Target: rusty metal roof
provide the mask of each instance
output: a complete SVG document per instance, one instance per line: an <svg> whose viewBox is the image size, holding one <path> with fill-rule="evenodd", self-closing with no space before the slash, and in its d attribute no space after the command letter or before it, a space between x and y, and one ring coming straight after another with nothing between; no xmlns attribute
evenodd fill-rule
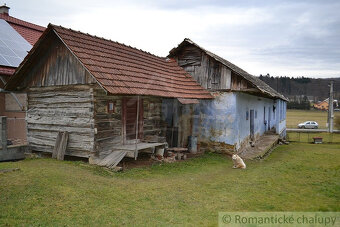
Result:
<svg viewBox="0 0 340 227"><path fill-rule="evenodd" d="M187 38L183 40L183 42L178 45L178 47L172 49L169 53L169 57L173 56L186 45L189 44L193 45L200 49L209 56L213 58L217 61L224 65L234 72L236 74L242 77L246 80L250 82L252 84L262 93L274 98L278 98L287 101L289 100L284 96L272 88L263 81L256 77L248 73L244 70L240 68L232 63L217 55L203 48L191 40Z"/></svg>
<svg viewBox="0 0 340 227"><path fill-rule="evenodd" d="M115 42L62 27L49 24L48 27L56 32L59 37L76 56L109 94L146 95L181 98L196 98L200 99L213 98L208 91L203 88L183 69L177 65L175 60L159 57L138 49Z"/></svg>

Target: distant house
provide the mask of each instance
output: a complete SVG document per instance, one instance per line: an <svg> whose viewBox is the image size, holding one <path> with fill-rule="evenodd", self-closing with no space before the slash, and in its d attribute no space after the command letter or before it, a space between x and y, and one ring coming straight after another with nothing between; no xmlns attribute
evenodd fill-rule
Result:
<svg viewBox="0 0 340 227"><path fill-rule="evenodd" d="M314 104L313 106L315 109L328 111L329 105L329 98L326 99L320 102ZM338 101L337 100L333 100L333 104L337 109L338 105Z"/></svg>
<svg viewBox="0 0 340 227"><path fill-rule="evenodd" d="M157 138L171 137L162 121L163 116L176 111L201 99L213 99L212 95L198 84L183 68L179 67L176 61L154 55L122 44L50 24L6 85L6 90L27 91L28 100L27 115L26 116L29 146L35 151L52 152L54 147L58 132L63 131L69 132L69 141L67 146L66 155L88 158L92 161L106 157L114 152L127 151L126 156L137 158L139 150L160 146L164 141L157 141ZM177 120L184 123L179 125L179 131L187 132L185 115L181 115ZM177 109L163 109L162 104L168 102L176 103ZM187 137L183 143L187 143ZM142 143L146 140L150 143Z"/></svg>
<svg viewBox="0 0 340 227"><path fill-rule="evenodd" d="M202 87L210 91L216 99L210 100L201 100L199 104L196 104L193 110L194 114L194 119L191 126L193 133L202 144L207 144L222 149L231 149L238 150L246 147L249 143L257 140L267 131L271 131L285 138L286 128L286 109L287 99L282 95L274 90L264 82L258 78L251 75L237 66L201 47L189 39L185 39L179 46L171 50L168 57L176 59L179 65L185 69ZM169 116L168 123L172 120Z"/></svg>
<svg viewBox="0 0 340 227"><path fill-rule="evenodd" d="M0 6L0 88L3 88L5 83L7 82L12 75L17 67L21 62L35 43L43 32L45 28L13 17L9 15L9 7L5 5ZM12 141L14 144L19 143L25 143L26 139L25 108L26 110L26 93L20 93L12 94L10 93L0 92L0 116L7 116L7 121L8 139Z"/></svg>

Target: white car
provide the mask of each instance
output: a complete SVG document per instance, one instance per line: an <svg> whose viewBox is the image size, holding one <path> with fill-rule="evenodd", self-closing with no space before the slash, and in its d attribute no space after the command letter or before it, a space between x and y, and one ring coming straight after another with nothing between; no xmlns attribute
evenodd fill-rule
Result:
<svg viewBox="0 0 340 227"><path fill-rule="evenodd" d="M318 123L314 121L306 121L306 122L298 124L298 128L313 129L317 129L318 127Z"/></svg>

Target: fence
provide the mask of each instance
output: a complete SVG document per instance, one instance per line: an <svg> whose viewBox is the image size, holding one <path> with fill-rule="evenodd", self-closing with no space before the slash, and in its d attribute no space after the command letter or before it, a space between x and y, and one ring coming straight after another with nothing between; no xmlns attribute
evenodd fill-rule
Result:
<svg viewBox="0 0 340 227"><path fill-rule="evenodd" d="M317 137L321 137L323 141L323 143L340 143L340 133L338 132L334 133L322 132L300 131L290 131L288 132L287 133L287 140L291 142L297 142L310 143L314 142L314 139L313 138Z"/></svg>

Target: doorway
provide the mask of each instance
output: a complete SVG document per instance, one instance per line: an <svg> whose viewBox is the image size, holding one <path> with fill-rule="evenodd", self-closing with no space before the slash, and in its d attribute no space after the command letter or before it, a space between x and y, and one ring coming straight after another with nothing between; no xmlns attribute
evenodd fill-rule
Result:
<svg viewBox="0 0 340 227"><path fill-rule="evenodd" d="M252 142L254 139L254 110L250 110L250 138Z"/></svg>
<svg viewBox="0 0 340 227"><path fill-rule="evenodd" d="M143 100L139 98L139 109L137 108L138 98L136 97L124 97L122 101L122 118L123 128L122 126L123 132L123 141L125 145L127 141L131 140L135 140L136 138L136 131L138 131L138 136L137 138L140 139L143 137ZM138 130L137 127L137 112L139 112L138 115Z"/></svg>

